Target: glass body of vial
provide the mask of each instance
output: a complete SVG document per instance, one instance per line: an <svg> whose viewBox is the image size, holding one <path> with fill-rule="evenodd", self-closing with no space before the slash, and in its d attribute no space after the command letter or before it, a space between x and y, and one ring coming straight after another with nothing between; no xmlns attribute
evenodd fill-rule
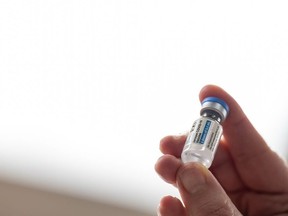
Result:
<svg viewBox="0 0 288 216"><path fill-rule="evenodd" d="M201 117L194 122L190 131L188 135L181 155L181 158L184 163L191 162L199 162L208 168L211 166L213 159L223 131L221 124L226 118L229 112L229 108L225 101L215 97L206 97L202 102L202 108L200 112Z"/></svg>

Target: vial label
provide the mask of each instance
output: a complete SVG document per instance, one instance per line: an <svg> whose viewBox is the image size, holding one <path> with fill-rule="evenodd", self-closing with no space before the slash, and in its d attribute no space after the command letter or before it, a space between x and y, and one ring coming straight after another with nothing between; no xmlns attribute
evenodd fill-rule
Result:
<svg viewBox="0 0 288 216"><path fill-rule="evenodd" d="M200 113L201 117L193 123L192 127L188 135L183 149L181 155L181 159L184 163L191 162L197 162L201 163L208 168L211 166L215 153L221 137L223 131L222 127L220 123L224 121L228 115L229 109L228 105L222 100L218 98L214 97L206 97L202 102L202 107Z"/></svg>
<svg viewBox="0 0 288 216"><path fill-rule="evenodd" d="M213 152L217 143L218 143L222 133L222 129L221 125L217 122L208 118L202 117L194 122L186 142L185 147L185 151L194 145L192 144L201 146L207 148Z"/></svg>

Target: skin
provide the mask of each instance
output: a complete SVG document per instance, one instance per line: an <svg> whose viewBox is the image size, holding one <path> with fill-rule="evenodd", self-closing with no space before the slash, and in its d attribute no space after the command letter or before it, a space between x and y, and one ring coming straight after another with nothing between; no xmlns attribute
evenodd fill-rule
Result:
<svg viewBox="0 0 288 216"><path fill-rule="evenodd" d="M272 151L247 118L241 108L237 103L229 94L219 87L211 85L203 87L199 95L200 101L209 96L213 96L218 97L226 101L230 108L230 113L223 125L224 132L212 165L209 169L197 163L191 163L183 164L180 159L181 153L186 139L186 135L178 136L168 136L163 138L160 142L160 149L163 154L158 160L155 165L155 170L163 180L177 187L181 196L182 202L177 198L169 196L163 197L158 208L158 215L165 216L209 216L214 215L229 216L234 215L269 216L274 215L281 216L288 215L288 170L287 165L276 153Z"/></svg>

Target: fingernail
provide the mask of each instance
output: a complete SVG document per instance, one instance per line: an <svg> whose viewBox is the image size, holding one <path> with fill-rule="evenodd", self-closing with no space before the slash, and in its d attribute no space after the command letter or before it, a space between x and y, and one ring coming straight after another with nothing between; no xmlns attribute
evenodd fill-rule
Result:
<svg viewBox="0 0 288 216"><path fill-rule="evenodd" d="M200 164L196 163L192 163L185 165L185 166L180 172L179 177L182 184L186 191L187 191L190 193L196 193L204 188L206 184L207 168Z"/></svg>

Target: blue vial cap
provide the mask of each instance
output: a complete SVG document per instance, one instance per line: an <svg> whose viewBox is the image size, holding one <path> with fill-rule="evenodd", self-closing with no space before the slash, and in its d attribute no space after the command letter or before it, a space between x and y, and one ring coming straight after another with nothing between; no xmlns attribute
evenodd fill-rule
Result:
<svg viewBox="0 0 288 216"><path fill-rule="evenodd" d="M221 122L225 120L229 112L229 107L226 102L216 97L207 97L201 102L202 106L202 108L200 112L201 115L205 112L209 110L218 113L219 116L220 114L220 120Z"/></svg>
<svg viewBox="0 0 288 216"><path fill-rule="evenodd" d="M207 97L201 102L202 106L205 102L215 102L221 104L223 107L227 112L228 114L229 112L229 107L227 103L223 100L216 97Z"/></svg>

